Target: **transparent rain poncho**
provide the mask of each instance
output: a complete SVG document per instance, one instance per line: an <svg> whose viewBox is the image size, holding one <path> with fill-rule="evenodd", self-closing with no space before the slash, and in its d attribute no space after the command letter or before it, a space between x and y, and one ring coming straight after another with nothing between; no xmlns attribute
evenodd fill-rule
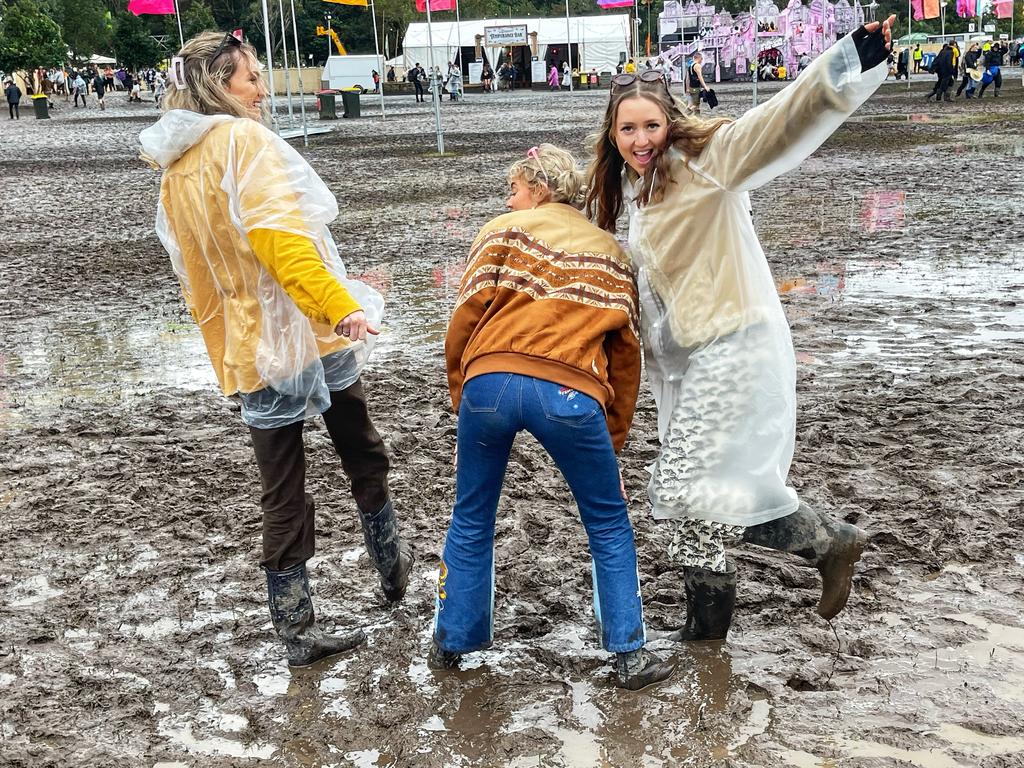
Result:
<svg viewBox="0 0 1024 768"><path fill-rule="evenodd" d="M797 493L786 483L795 443L796 405L796 367L789 327L767 262L752 224L749 192L796 166L823 143L886 77L885 63L863 74L855 46L848 35L801 73L796 82L734 122L719 128L699 156L688 161L678 150L670 149L672 179L662 202L638 207L633 182L623 180L630 219L629 246L637 270L646 365L658 409L661 450L653 466L649 492L655 518L696 518L747 527L788 515L798 508Z"/></svg>
<svg viewBox="0 0 1024 768"><path fill-rule="evenodd" d="M224 395L240 394L244 422L257 428L277 428L323 411L330 405L329 392L343 389L355 382L371 351L373 340L354 343L335 334L330 324L305 317L282 285L254 255L247 236L256 229L275 230L311 240L327 271L358 301L370 324L378 327L383 313L383 297L369 285L349 279L327 224L339 215L336 200L307 162L278 136L253 120L172 110L140 135L144 157L164 170L155 231L170 256L186 302L201 331Z"/></svg>

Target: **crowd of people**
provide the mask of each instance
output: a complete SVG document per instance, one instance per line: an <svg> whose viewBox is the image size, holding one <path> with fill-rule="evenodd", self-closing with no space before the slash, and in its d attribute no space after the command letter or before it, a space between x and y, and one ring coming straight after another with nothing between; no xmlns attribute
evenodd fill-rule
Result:
<svg viewBox="0 0 1024 768"><path fill-rule="evenodd" d="M144 89L152 93L155 104L158 108L163 95L166 91L166 74L161 70L154 68L145 68L135 71L122 67L115 70L112 66L86 65L44 69L39 69L26 82L30 96L36 92L51 97L63 95L65 102L72 102L73 108L88 107L90 95L96 100L96 104L101 110L105 109L107 95L113 92L127 93L129 102L143 102L142 93ZM14 94L4 86L9 105ZM21 91L19 87L17 96L21 98Z"/></svg>
<svg viewBox="0 0 1024 768"><path fill-rule="evenodd" d="M867 541L863 531L805 503L787 481L795 444L796 366L788 325L750 215L748 192L798 166L885 80L893 17L858 28L812 64L796 83L737 119L701 120L677 101L661 73L626 68L612 77L607 107L586 174L569 152L547 143L529 148L506 172L509 211L485 224L472 244L447 332L445 361L452 406L457 414L455 499L440 562L428 665L439 671L458 667L464 654L490 647L494 640L494 530L504 472L516 434L529 431L560 469L574 496L589 541L596 621L602 646L614 655L614 684L633 691L669 678L675 667L647 649L636 548L617 456L626 449L641 379L641 347L657 410L659 443L647 494L686 604L685 620L668 638L676 642L726 640L736 603L737 571L725 548L741 541L803 558L822 574L818 614L832 620L848 603L854 568ZM266 94L254 48L230 35L208 32L187 41L160 121L142 132L143 157L163 172L155 225L204 340L223 395L236 397L252 443L262 490L262 556L270 617L292 667L304 667L364 643L361 629L327 633L316 622L306 563L315 553L315 499L305 491L304 420L321 415L350 484L368 555L388 603L403 599L414 563L388 484L390 460L370 415L360 376L380 326L384 301L372 287L348 277L328 225L338 215L337 201L306 160L266 126ZM628 253L614 236L621 215L628 217Z"/></svg>

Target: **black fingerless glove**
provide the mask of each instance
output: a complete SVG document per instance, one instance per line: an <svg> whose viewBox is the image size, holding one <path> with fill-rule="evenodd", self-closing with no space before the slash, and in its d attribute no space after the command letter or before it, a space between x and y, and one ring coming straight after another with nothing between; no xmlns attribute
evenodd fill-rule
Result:
<svg viewBox="0 0 1024 768"><path fill-rule="evenodd" d="M887 60L889 54L883 33L882 24L875 32L868 32L864 26L859 27L851 33L859 58L863 72L867 72Z"/></svg>

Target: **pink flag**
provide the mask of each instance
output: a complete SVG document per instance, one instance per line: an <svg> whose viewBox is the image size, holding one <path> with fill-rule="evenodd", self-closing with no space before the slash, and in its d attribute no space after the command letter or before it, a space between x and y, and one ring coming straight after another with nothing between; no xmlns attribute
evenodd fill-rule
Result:
<svg viewBox="0 0 1024 768"><path fill-rule="evenodd" d="M994 5L994 11L997 18L1003 19L1012 17L1013 11L1013 0L995 0Z"/></svg>
<svg viewBox="0 0 1024 768"><path fill-rule="evenodd" d="M454 10L456 6L456 0L430 0L430 9L432 12ZM426 0L416 0L416 10L421 13L427 11Z"/></svg>
<svg viewBox="0 0 1024 768"><path fill-rule="evenodd" d="M924 0L911 0L911 3L913 19L918 21L924 19Z"/></svg>
<svg viewBox="0 0 1024 768"><path fill-rule="evenodd" d="M974 11L975 9L973 0L956 0L956 14L962 18L974 16Z"/></svg>
<svg viewBox="0 0 1024 768"><path fill-rule="evenodd" d="M624 7L633 5L633 0L596 0L599 7L604 8L613 8Z"/></svg>
<svg viewBox="0 0 1024 768"><path fill-rule="evenodd" d="M175 5L174 0L129 0L128 7L128 11L137 16L144 14L159 15L171 15L175 14Z"/></svg>

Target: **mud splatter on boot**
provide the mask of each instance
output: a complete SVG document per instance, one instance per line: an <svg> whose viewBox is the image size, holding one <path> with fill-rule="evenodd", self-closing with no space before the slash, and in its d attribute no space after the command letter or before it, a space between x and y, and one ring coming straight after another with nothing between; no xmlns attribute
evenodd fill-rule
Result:
<svg viewBox="0 0 1024 768"><path fill-rule="evenodd" d="M800 556L812 562L822 576L822 592L817 613L829 621L844 609L850 593L855 563L859 560L866 543L866 534L856 527L814 510L802 502L795 513L779 519L747 528L743 537L746 542Z"/></svg>
<svg viewBox="0 0 1024 768"><path fill-rule="evenodd" d="M333 635L326 634L316 626L305 562L281 571L266 570L269 607L273 624L278 635L286 646L289 666L294 668L307 666L327 657L353 649L365 641L365 636L361 629Z"/></svg>
<svg viewBox="0 0 1024 768"><path fill-rule="evenodd" d="M687 608L686 622L683 627L668 635L668 639L676 641L698 641L725 640L731 624L736 598L736 567L729 563L727 573L685 566L683 574Z"/></svg>
<svg viewBox="0 0 1024 768"><path fill-rule="evenodd" d="M620 688L637 691L669 678L675 669L675 664L667 662L643 648L634 651L617 653L615 664L615 685Z"/></svg>
<svg viewBox="0 0 1024 768"><path fill-rule="evenodd" d="M404 597L414 561L414 556L407 546L401 541L392 502L388 500L375 514L369 515L360 510L360 515L366 548L371 560L381 577L381 585L386 600L390 603L398 602Z"/></svg>

